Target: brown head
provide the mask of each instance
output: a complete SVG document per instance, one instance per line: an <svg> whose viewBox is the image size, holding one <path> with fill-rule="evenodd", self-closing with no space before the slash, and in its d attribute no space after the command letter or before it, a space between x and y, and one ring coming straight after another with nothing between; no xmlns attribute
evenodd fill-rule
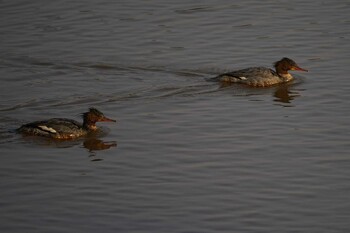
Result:
<svg viewBox="0 0 350 233"><path fill-rule="evenodd" d="M83 127L89 130L95 130L97 129L96 122L116 122L116 120L111 119L104 116L104 114L95 108L90 108L89 111L82 114L83 118Z"/></svg>
<svg viewBox="0 0 350 233"><path fill-rule="evenodd" d="M288 71L291 70L295 70L308 72L309 71L300 67L291 59L284 57L286 58L283 58L279 61L275 62L274 65L276 71L278 75L283 76L288 75Z"/></svg>

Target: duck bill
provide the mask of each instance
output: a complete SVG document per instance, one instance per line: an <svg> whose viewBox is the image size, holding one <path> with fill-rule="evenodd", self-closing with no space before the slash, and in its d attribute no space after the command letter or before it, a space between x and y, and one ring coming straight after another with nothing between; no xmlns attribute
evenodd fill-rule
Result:
<svg viewBox="0 0 350 233"><path fill-rule="evenodd" d="M99 121L102 122L115 122L117 121L106 117L104 117Z"/></svg>
<svg viewBox="0 0 350 233"><path fill-rule="evenodd" d="M304 69L298 66L295 66L291 69L294 70L307 72L309 71L306 69Z"/></svg>

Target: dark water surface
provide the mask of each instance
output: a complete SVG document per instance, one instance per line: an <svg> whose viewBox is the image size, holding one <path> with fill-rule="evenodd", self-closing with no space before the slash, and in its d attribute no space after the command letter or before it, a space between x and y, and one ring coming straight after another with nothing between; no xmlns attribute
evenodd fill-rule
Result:
<svg viewBox="0 0 350 233"><path fill-rule="evenodd" d="M350 128L349 124L350 104L350 2L345 0L325 1L205 1L72 1L4 1L0 2L0 150L0 232L271 232L298 232L333 233L350 231ZM61 142L18 136L13 130L25 122L54 117L68 117L78 120L79 114L93 106L104 112L106 116L118 119L117 124L100 124L104 132L92 138ZM268 66L285 56L292 58L302 67L309 69L309 73L295 73L297 80L290 85L262 89L246 88L239 86L222 86L204 80L226 71L257 65Z"/></svg>

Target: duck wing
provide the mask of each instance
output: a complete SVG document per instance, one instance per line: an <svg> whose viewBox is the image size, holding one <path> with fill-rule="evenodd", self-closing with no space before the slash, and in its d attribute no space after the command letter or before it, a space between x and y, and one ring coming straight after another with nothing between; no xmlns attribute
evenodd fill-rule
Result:
<svg viewBox="0 0 350 233"><path fill-rule="evenodd" d="M213 79L217 81L225 81L236 82L245 81L258 78L262 78L274 76L277 74L272 70L268 68L262 67L250 67L252 68L248 68L230 72L219 75Z"/></svg>
<svg viewBox="0 0 350 233"><path fill-rule="evenodd" d="M20 132L27 133L36 135L51 136L59 135L64 134L72 134L78 130L82 130L82 125L78 122L74 120L63 118L53 118L48 120L42 121L37 121L23 125L17 130Z"/></svg>

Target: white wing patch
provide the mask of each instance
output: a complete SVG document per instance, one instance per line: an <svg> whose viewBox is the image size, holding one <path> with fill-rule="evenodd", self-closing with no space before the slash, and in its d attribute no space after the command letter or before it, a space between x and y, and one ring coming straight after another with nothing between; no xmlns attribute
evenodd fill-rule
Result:
<svg viewBox="0 0 350 233"><path fill-rule="evenodd" d="M247 78L243 76L239 77L241 80L246 80Z"/></svg>
<svg viewBox="0 0 350 233"><path fill-rule="evenodd" d="M38 127L43 130L46 131L50 132L51 133L57 133L57 131L55 129L48 127L44 125L39 125Z"/></svg>

